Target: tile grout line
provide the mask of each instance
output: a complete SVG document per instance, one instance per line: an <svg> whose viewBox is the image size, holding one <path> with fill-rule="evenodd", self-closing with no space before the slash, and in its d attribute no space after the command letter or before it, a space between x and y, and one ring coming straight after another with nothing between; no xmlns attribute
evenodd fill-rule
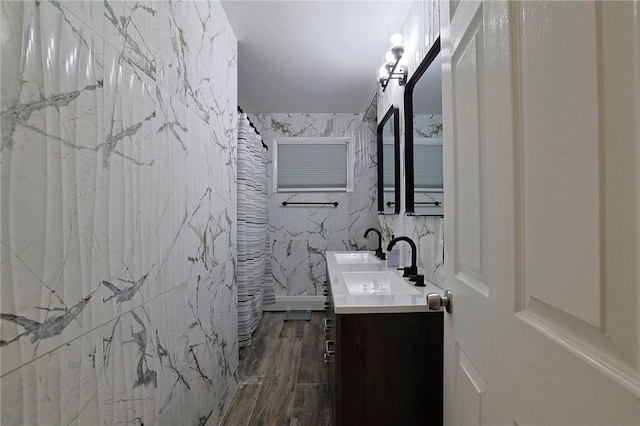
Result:
<svg viewBox="0 0 640 426"><path fill-rule="evenodd" d="M258 397L260 395L262 388L263 383L261 382L257 391L256 396L253 402L252 406L251 411L248 417L248 424L250 424L250 422L253 417L256 405L257 405Z"/></svg>

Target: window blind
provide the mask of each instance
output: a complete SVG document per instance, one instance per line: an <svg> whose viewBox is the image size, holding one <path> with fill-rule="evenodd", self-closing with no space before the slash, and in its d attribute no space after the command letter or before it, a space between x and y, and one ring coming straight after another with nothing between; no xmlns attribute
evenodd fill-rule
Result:
<svg viewBox="0 0 640 426"><path fill-rule="evenodd" d="M384 188L395 188L395 147L392 143L390 144L383 144L383 178Z"/></svg>
<svg viewBox="0 0 640 426"><path fill-rule="evenodd" d="M414 144L414 185L416 189L421 188L443 188L443 169L442 144Z"/></svg>
<svg viewBox="0 0 640 426"><path fill-rule="evenodd" d="M278 144L278 171L277 181L279 189L315 189L319 188L338 189L347 189L347 144L319 144L305 143L303 144Z"/></svg>

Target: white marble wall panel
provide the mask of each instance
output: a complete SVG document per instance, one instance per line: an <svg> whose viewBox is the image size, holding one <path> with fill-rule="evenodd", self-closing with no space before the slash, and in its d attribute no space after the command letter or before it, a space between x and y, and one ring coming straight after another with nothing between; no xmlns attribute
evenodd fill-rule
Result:
<svg viewBox="0 0 640 426"><path fill-rule="evenodd" d="M385 243L389 241L391 235L400 236L405 235L413 239L417 246L417 263L425 275L425 279L438 286L442 286L443 272L443 255L442 251L444 234L443 229L443 219L439 217L421 216L405 216L405 175L404 160L402 160L400 169L401 175L401 205L400 214L379 216L380 226L384 232ZM405 51L401 61L408 69L409 79L439 35L439 2L434 0L416 0L412 3L407 17L400 31L403 36ZM404 87L399 86L396 81L392 81L383 93L380 88L378 95L378 122L382 119L384 114L391 105L396 105L400 110L400 118L401 158L404 159L405 122L404 111ZM408 244L400 243L401 252L401 262L408 265L410 261L410 252Z"/></svg>
<svg viewBox="0 0 640 426"><path fill-rule="evenodd" d="M363 236L365 230L370 227L377 226L376 220L377 212L377 143L376 138L377 124L372 121L363 121L355 137L355 154L354 191L350 195L347 221L348 233L354 241L353 245L357 247L366 248L370 247L375 248L370 244L377 244L377 240L365 240Z"/></svg>
<svg viewBox="0 0 640 426"><path fill-rule="evenodd" d="M442 114L414 114L413 123L414 138L443 138L443 129Z"/></svg>
<svg viewBox="0 0 640 426"><path fill-rule="evenodd" d="M2 2L2 36L1 265L0 332L1 424L108 424L123 423L192 424L217 423L234 390L238 360L235 280L236 232L236 40L219 3L181 2ZM180 35L181 57L171 48L173 32ZM182 70L171 75L172 64L181 64ZM195 86L185 83L191 79L200 82Z"/></svg>
<svg viewBox="0 0 640 426"><path fill-rule="evenodd" d="M354 191L346 193L335 192L319 193L278 193L273 191L272 171L269 167L269 218L274 282L277 296L310 296L322 294L322 284L325 279L326 265L323 252L330 250L364 249L374 245L373 237L370 242L363 238L364 231L370 227L377 227L376 182L376 125L372 122L365 122L361 114L248 114L269 147L273 147L273 140L278 137L353 137L355 145L354 178ZM281 206L282 201L338 201L339 206Z"/></svg>

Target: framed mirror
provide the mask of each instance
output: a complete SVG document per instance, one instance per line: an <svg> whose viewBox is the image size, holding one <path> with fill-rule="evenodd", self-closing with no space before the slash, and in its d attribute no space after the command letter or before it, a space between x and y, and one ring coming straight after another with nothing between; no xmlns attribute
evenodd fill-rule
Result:
<svg viewBox="0 0 640 426"><path fill-rule="evenodd" d="M404 94L405 112L405 186L406 213L410 215L433 216L442 216L444 211L443 159L442 154L443 133L442 114L442 95L441 72L440 38L438 38L406 85Z"/></svg>
<svg viewBox="0 0 640 426"><path fill-rule="evenodd" d="M400 160L399 133L399 108L391 106L379 124L377 128L378 182L378 214L398 214L400 209L400 169L399 164Z"/></svg>

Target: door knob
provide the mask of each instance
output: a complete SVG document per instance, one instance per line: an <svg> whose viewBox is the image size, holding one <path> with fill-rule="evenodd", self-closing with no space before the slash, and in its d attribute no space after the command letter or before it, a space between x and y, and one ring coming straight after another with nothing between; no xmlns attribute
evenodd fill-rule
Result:
<svg viewBox="0 0 640 426"><path fill-rule="evenodd" d="M430 310L439 310L444 307L447 313L451 313L452 309L452 293L448 290L444 290L444 296L440 296L439 294L435 293L429 293L427 296L427 305Z"/></svg>

